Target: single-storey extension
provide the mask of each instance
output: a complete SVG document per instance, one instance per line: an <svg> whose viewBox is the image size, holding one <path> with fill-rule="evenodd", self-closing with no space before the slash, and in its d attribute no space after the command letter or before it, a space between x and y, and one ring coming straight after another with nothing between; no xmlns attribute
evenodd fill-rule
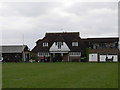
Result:
<svg viewBox="0 0 120 90"><path fill-rule="evenodd" d="M4 46L0 46L2 55L1 57L3 61L8 62L18 62L25 61L29 61L30 57L30 51L27 45L2 45Z"/></svg>

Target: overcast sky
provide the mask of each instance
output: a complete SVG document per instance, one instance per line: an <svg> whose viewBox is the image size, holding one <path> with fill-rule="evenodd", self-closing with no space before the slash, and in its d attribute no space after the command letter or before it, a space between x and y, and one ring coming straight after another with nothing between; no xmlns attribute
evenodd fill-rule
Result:
<svg viewBox="0 0 120 90"><path fill-rule="evenodd" d="M78 0L74 1L73 0L65 1L56 1L58 0L51 2L49 1L43 2L1 2L0 5L0 32L2 32L2 43L3 45L10 44L22 44L23 42L23 33L24 35L24 44L27 44L31 49L35 46L35 42L39 39L43 38L46 32L66 32L70 31L74 32L75 31L80 32L80 36L81 38L90 37L117 37L118 35L118 2L79 2Z"/></svg>

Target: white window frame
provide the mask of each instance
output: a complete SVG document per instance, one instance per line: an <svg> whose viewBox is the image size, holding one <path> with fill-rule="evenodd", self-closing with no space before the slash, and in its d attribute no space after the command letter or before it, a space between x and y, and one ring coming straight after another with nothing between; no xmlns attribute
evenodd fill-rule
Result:
<svg viewBox="0 0 120 90"><path fill-rule="evenodd" d="M78 46L78 42L72 42L72 46Z"/></svg>
<svg viewBox="0 0 120 90"><path fill-rule="evenodd" d="M81 56L81 52L71 52L70 51L69 56Z"/></svg>
<svg viewBox="0 0 120 90"><path fill-rule="evenodd" d="M43 47L48 47L48 42L43 42Z"/></svg>
<svg viewBox="0 0 120 90"><path fill-rule="evenodd" d="M58 47L58 49L62 49L61 48L63 44L63 42L55 42L55 46L56 44Z"/></svg>
<svg viewBox="0 0 120 90"><path fill-rule="evenodd" d="M42 57L46 56L46 57L50 56L49 52L38 52L38 57Z"/></svg>

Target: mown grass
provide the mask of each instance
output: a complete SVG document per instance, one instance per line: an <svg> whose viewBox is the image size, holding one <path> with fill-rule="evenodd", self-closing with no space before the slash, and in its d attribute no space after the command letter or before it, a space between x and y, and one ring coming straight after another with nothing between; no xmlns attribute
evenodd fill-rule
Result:
<svg viewBox="0 0 120 90"><path fill-rule="evenodd" d="M3 71L2 73L3 75L2 79L4 80L2 82L3 88L118 88L118 63L74 63L70 62L72 63L5 63L2 65Z"/></svg>

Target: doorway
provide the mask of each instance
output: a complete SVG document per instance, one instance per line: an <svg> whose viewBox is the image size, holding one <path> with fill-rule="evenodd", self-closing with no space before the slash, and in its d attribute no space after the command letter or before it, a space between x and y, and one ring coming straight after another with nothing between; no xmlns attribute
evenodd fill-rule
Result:
<svg viewBox="0 0 120 90"><path fill-rule="evenodd" d="M61 53L54 53L56 54L52 55L52 61L55 62L61 62L63 58L61 55Z"/></svg>

